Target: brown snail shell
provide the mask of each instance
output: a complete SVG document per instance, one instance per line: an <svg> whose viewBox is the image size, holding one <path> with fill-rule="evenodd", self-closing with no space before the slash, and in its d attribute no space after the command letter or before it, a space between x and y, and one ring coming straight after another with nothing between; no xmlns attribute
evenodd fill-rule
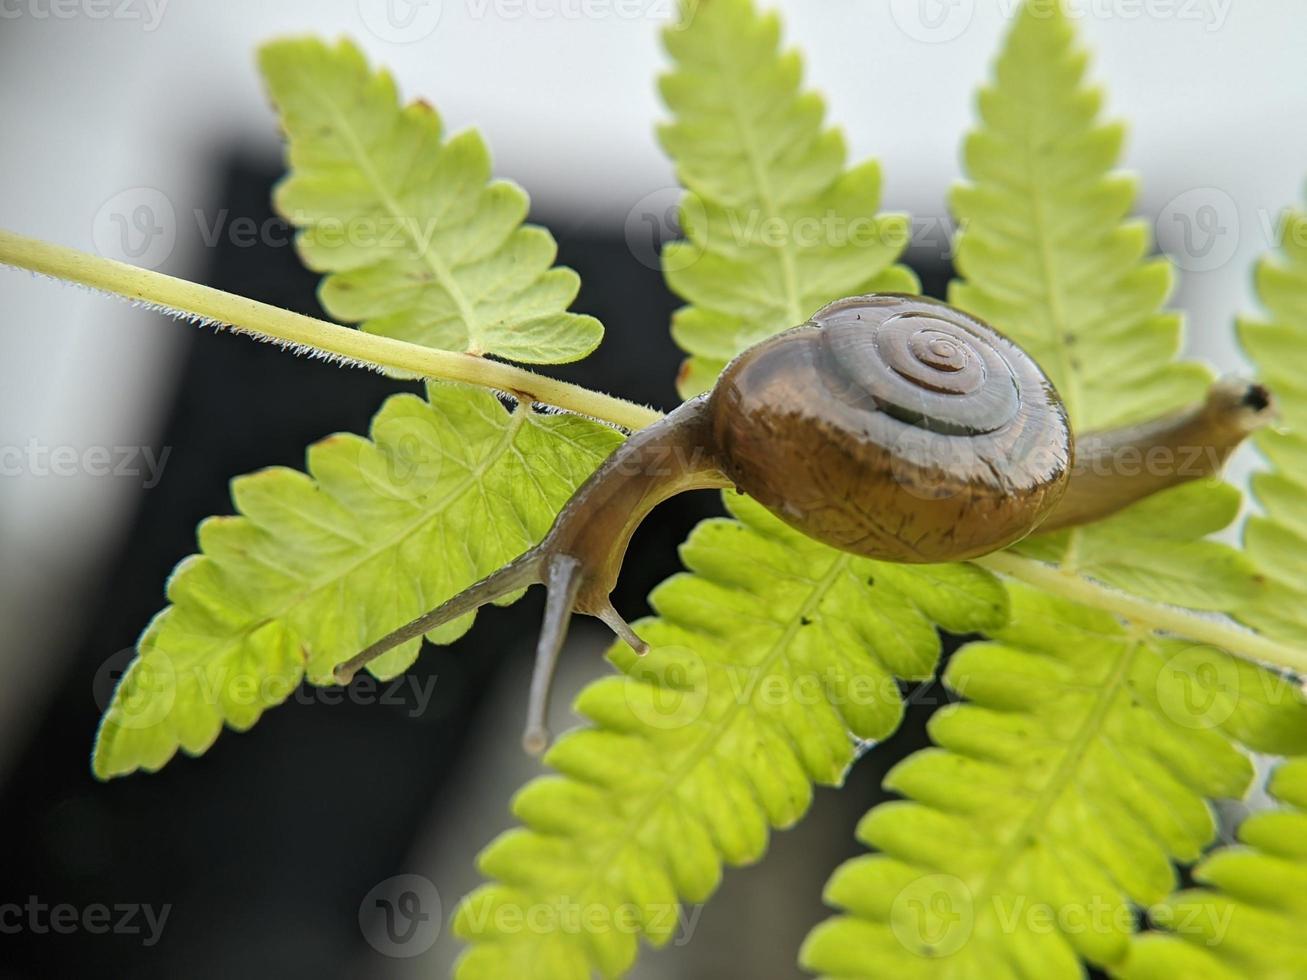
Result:
<svg viewBox="0 0 1307 980"><path fill-rule="evenodd" d="M1071 432L1064 407L1049 381L1024 351L973 317L938 302L914 296L881 295L840 300L822 309L806 324L764 341L728 365L711 394L709 412L721 470L741 489L795 528L833 547L871 557L902 562L936 562L969 558L997 550L1030 533L1054 507L1066 488L1071 466Z"/></svg>

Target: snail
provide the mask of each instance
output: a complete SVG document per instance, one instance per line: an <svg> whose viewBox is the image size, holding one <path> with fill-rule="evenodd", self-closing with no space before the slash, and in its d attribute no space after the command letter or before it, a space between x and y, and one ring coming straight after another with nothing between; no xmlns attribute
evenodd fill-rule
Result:
<svg viewBox="0 0 1307 980"><path fill-rule="evenodd" d="M596 616L639 654L648 648L610 602L631 534L654 506L673 495L691 489L733 487L757 500L781 520L820 542L850 553L893 562L918 563L966 560L1001 549L1032 533L1088 524L1169 486L1214 474L1245 437L1272 417L1271 397L1261 386L1218 381L1201 406L1144 424L1081 437L1077 454L1064 403L1046 376L1023 350L978 319L944 303L912 295L876 294L838 300L817 312L808 322L756 344L727 365L712 391L689 400L655 424L632 435L574 492L541 542L500 569L375 643L334 671L340 684L380 654L506 594L540 582L547 586L546 608L531 686L524 746L537 755L549 742L545 722L550 683L572 612ZM1167 453L1165 465L1148 465Z"/></svg>

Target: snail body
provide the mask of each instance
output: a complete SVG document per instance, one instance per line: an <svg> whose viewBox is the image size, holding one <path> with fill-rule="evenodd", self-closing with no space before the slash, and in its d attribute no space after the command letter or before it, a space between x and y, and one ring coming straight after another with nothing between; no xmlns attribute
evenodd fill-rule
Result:
<svg viewBox="0 0 1307 980"><path fill-rule="evenodd" d="M534 754L548 744L545 720L550 682L572 612L597 616L639 654L648 648L609 601L631 536L654 505L690 489L735 487L805 534L836 549L894 562L942 562L972 558L1004 548L1039 528L1053 530L1094 521L1169 486L1210 475L1270 413L1270 397L1258 386L1216 384L1203 406L1143 425L1085 436L1077 455L1065 408L1047 377L1024 351L970 314L916 295L874 294L835 301L798 326L747 349L726 367L714 388L630 437L575 491L540 544L486 578L373 644L334 672L341 684L378 655L506 594L539 582L548 586L545 620L538 643L524 744ZM1128 474L1114 464L1123 451L1145 455L1161 448L1179 453L1199 447L1188 466L1142 467Z"/></svg>

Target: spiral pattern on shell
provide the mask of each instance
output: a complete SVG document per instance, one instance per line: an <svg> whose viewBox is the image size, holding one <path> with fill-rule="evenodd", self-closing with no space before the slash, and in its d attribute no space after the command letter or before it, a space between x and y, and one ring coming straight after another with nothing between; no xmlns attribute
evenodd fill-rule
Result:
<svg viewBox="0 0 1307 980"><path fill-rule="evenodd" d="M957 310L920 298L882 296L872 300L865 297L833 303L814 316L812 322L822 327L821 341L829 356L830 378L837 386L846 382L856 399L868 394L884 413L902 422L942 434L974 436L996 432L1014 421L1024 398L1039 394L1022 387L1037 388L1044 378L1019 378L1013 362L1030 359L991 329Z"/></svg>
<svg viewBox="0 0 1307 980"><path fill-rule="evenodd" d="M847 551L899 561L941 561L972 557L1004 546L1032 531L1061 496L1070 471L1071 441L1065 410L1048 380L1027 353L979 320L946 304L914 296L881 294L842 299L823 308L806 324L756 345L727 367L713 394L714 433L725 472L745 491L805 533Z"/></svg>
<svg viewBox="0 0 1307 980"><path fill-rule="evenodd" d="M839 372L860 391L872 393L882 411L905 423L922 426L934 432L972 436L996 431L1012 421L1021 405L1020 385L1003 353L995 346L995 334L956 316L945 320L931 304L920 310L902 310L902 303L880 306L844 301L822 310L813 320L823 326L822 340Z"/></svg>

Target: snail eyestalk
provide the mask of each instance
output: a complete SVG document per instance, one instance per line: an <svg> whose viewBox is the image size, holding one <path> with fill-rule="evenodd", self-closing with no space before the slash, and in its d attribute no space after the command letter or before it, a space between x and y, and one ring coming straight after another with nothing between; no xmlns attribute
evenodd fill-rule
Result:
<svg viewBox="0 0 1307 980"><path fill-rule="evenodd" d="M1230 377L1214 383L1201 404L1141 424L1112 430L1086 433L1076 438L1075 460L1066 492L1037 533L1045 533L1098 521L1162 490L1219 474L1230 456L1249 435L1272 423L1278 414L1274 398L1263 385Z"/></svg>
<svg viewBox="0 0 1307 980"><path fill-rule="evenodd" d="M546 723L550 691L559 655L565 640L574 604L582 582L580 561L567 555L557 555L548 561L547 586L548 590L543 627L538 640L535 664L530 688L526 725L523 736L523 747L530 755L539 755L549 744L549 735Z"/></svg>
<svg viewBox="0 0 1307 980"><path fill-rule="evenodd" d="M512 592L541 581L540 559L531 551L522 556L426 613L383 637L349 660L336 666L333 671L334 680L343 685L350 683L357 672L367 664L405 642L419 637L442 625Z"/></svg>

